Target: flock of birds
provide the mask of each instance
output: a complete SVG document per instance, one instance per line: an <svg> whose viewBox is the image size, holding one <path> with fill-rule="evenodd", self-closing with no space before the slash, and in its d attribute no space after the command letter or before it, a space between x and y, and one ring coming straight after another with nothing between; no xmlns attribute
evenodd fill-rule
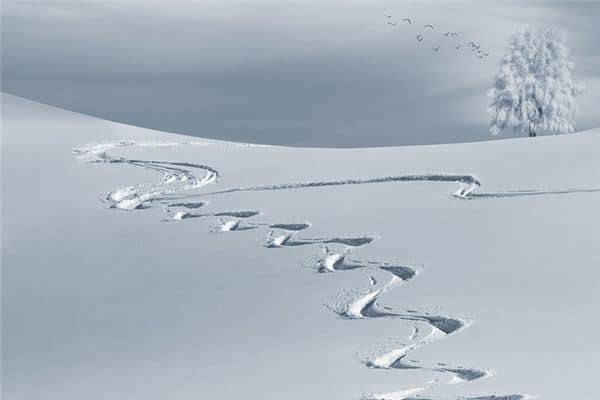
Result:
<svg viewBox="0 0 600 400"><path fill-rule="evenodd" d="M466 47L476 54L479 59L483 60L489 56L489 52L481 48L480 44L473 41L466 43L458 42L458 33L456 32L447 31L443 33L444 38L455 40L453 45L457 51L464 47ZM384 14L387 24L393 27L397 26L399 22L393 19L392 14ZM410 25L414 25L414 20L408 17L405 17L400 20L400 23L404 23ZM417 42L423 42L425 35L424 31L416 35ZM437 53L441 47L441 43L435 42L432 46L432 50ZM422 29L432 31L436 28L431 24L425 24Z"/></svg>

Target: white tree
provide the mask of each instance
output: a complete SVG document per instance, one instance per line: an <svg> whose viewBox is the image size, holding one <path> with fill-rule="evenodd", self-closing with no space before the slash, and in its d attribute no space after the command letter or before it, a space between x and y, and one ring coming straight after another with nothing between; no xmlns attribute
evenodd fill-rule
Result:
<svg viewBox="0 0 600 400"><path fill-rule="evenodd" d="M489 94L493 99L489 111L492 116L491 129L492 135L497 135L507 128L511 128L520 134L532 136L547 134L572 133L575 128L575 118L577 110L576 99L579 89L572 79L573 63L569 61L569 52L564 35L560 30L554 27L528 28L512 36L506 53L502 61L500 70L495 79L495 83Z"/></svg>

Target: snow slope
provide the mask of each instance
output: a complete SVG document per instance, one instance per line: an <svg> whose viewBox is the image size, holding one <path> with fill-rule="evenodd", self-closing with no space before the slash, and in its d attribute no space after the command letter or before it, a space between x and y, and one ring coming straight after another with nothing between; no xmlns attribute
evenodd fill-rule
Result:
<svg viewBox="0 0 600 400"><path fill-rule="evenodd" d="M546 399L595 398L600 325L595 318L600 301L597 242L600 192L599 134L593 131L575 135L451 145L340 150L257 146L185 137L109 122L3 95L2 192L3 393L7 399L205 398L226 399L444 399L516 400L534 396Z"/></svg>

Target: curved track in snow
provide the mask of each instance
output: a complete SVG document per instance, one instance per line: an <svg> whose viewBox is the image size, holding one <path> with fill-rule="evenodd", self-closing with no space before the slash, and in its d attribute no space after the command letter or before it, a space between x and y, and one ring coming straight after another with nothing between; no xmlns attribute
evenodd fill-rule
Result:
<svg viewBox="0 0 600 400"><path fill-rule="evenodd" d="M217 181L220 176L219 171L209 166L195 163L129 159L118 157L113 157L107 154L108 150L120 147L131 147L136 146L149 147L158 146L162 147L171 146L192 145L193 142L178 143L174 142L137 142L123 140L114 142L91 144L73 149L72 154L78 159L95 163L120 164L148 169L162 174L161 180L157 183L149 184L140 184L118 188L106 195L105 199L111 207L127 210L141 209L149 207L151 202L162 199L169 194L179 193L200 188Z"/></svg>
<svg viewBox="0 0 600 400"><path fill-rule="evenodd" d="M204 217L217 220L212 232L231 232L265 228L269 229L263 246L269 248L282 248L300 246L320 246L324 251L306 264L320 273L332 273L361 270L372 272L367 289L348 289L335 296L329 307L341 318L349 320L387 318L402 320L414 325L414 331L407 343L393 342L383 351L362 358L361 362L369 368L382 369L418 369L450 374L453 378L451 383L468 382L490 376L491 371L477 368L451 367L444 363L426 367L420 365L419 361L407 359L408 355L424 345L450 336L469 326L469 321L465 319L408 309L399 311L380 303L381 297L394 288L417 277L419 269L415 266L379 261L362 261L350 257L352 251L368 245L378 237L374 235L337 235L329 237L300 237L298 233L309 228L310 223L255 223L248 220L260 214L259 210L240 210L213 212L197 212L208 202L190 199L232 193L283 190L335 186L418 181L459 183L460 187L452 196L462 199L471 199L489 197L511 197L502 193L478 194L471 193L482 184L474 175L437 173L431 174L399 175L365 179L351 179L287 183L271 185L240 187L203 193L185 193L218 182L220 175L218 170L210 166L196 163L131 159L110 156L107 152L120 147L132 147L206 145L202 142L137 142L123 140L112 142L92 144L73 149L74 158L93 163L133 166L153 171L162 175L158 182L138 184L119 188L106 195L105 200L113 208L128 210L138 210L150 207L155 203L165 204L168 216L165 220L178 221ZM450 400L415 397L427 388L414 388L391 393L376 393L365 396L364 399L395 400ZM463 397L454 400L524 400L526 396L519 394L505 395L487 395L476 397ZM523 195L546 194L550 192L519 192ZM375 277L375 272L388 277L383 279Z"/></svg>

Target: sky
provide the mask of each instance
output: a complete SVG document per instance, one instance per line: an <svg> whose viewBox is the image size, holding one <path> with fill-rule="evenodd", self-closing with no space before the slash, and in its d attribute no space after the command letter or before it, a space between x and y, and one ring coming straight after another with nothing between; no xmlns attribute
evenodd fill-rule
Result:
<svg viewBox="0 0 600 400"><path fill-rule="evenodd" d="M2 91L86 114L135 125L196 136L256 143L326 147L355 147L443 143L490 140L487 90L491 85L510 34L529 24L557 24L566 31L576 66L574 77L584 86L577 123L578 130L600 126L600 116L593 106L600 97L600 50L597 45L600 3L487 1L481 2L391 2L239 1L133 2L59 2L4 1L2 12ZM457 31L460 41L476 41L491 54L482 62L467 50L456 50L452 41L441 36L444 31ZM390 13L396 21L406 16L414 19L414 24L387 25L384 15ZM436 27L420 43L415 39L427 23ZM438 53L431 49L440 43ZM509 131L502 137L514 137Z"/></svg>

